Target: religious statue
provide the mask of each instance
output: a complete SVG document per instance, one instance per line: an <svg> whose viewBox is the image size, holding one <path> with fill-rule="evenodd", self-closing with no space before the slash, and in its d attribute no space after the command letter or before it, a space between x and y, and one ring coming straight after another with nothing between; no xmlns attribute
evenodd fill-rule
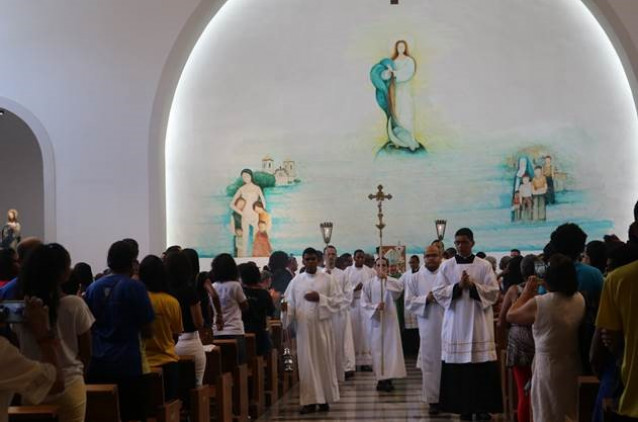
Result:
<svg viewBox="0 0 638 422"><path fill-rule="evenodd" d="M18 211L15 209L9 209L7 213L7 223L3 226L1 234L1 247L5 248L9 248L16 249L17 245L20 241L21 237L21 226L18 220Z"/></svg>
<svg viewBox="0 0 638 422"><path fill-rule="evenodd" d="M381 109L385 112L387 120L386 126L388 138L388 145L398 148L404 148L411 151L415 151L424 147L416 139L414 133L414 107L411 89L411 83L416 71L416 62L410 54L407 42L403 40L395 42L394 53L391 58L385 58L371 68L370 75L371 81L376 90L376 100Z"/></svg>

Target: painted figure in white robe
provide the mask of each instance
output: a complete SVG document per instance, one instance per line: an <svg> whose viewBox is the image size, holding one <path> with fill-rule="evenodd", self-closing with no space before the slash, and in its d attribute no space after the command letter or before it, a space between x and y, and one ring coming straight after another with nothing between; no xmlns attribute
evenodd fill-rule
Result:
<svg viewBox="0 0 638 422"><path fill-rule="evenodd" d="M406 377L406 373L397 312L394 301L401 295L403 288L398 279L387 276L388 268L388 261L384 258L378 258L375 263L376 276L363 286L361 299L363 307L369 319L371 328L370 333L370 343L372 354L375 377L378 381L377 390L388 392L394 390L392 379L402 378Z"/></svg>
<svg viewBox="0 0 638 422"><path fill-rule="evenodd" d="M473 255L474 235L470 229L462 228L455 233L455 243L458 254L453 258L445 261L440 267L433 291L434 299L445 308L442 332L442 367L440 397L440 410L461 414L461 420L471 420L475 413L478 420L490 420L490 413L501 413L502 404L499 369L494 339L494 319L492 307L499 297L499 288L491 263Z"/></svg>
<svg viewBox="0 0 638 422"><path fill-rule="evenodd" d="M306 271L294 277L290 282L284 295L286 302L281 306L284 329L292 325L296 328L297 359L299 375L301 414L317 411L328 411L330 403L338 401L340 397L335 362L335 343L332 322L333 315L339 311L342 300L339 287L333 277L317 270L318 254L316 250L308 247L303 253L303 263Z"/></svg>
<svg viewBox="0 0 638 422"><path fill-rule="evenodd" d="M355 364L360 367L362 371L372 371L372 357L369 344L370 326L368 319L361 305L361 293L363 288L368 281L376 275L375 271L364 264L365 260L365 252L362 250L358 250L353 253L354 264L345 270L345 274L347 281L353 289L352 301L350 307L350 312L355 353Z"/></svg>
<svg viewBox="0 0 638 422"><path fill-rule="evenodd" d="M435 244L427 247L424 256L424 266L420 268L417 276L410 279L405 288L405 307L417 317L420 337L419 361L422 374L422 398L424 402L429 403L429 415L435 415L439 413L439 398L441 374L441 338L444 309L441 305L437 303L432 292L442 259L441 251Z"/></svg>
<svg viewBox="0 0 638 422"><path fill-rule="evenodd" d="M333 315L333 324L335 336L335 360L338 380L343 381L352 377L355 371L355 354L350 313L350 306L353 296L353 291L351 286L343 271L336 267L337 251L334 246L330 245L324 248L324 257L325 265L322 271L332 276L335 280L341 291L340 292L343 299L340 305L340 310Z"/></svg>
<svg viewBox="0 0 638 422"><path fill-rule="evenodd" d="M384 59L372 67L370 74L371 81L376 89L376 98L378 105L385 111L387 119L386 126L388 138L388 144L396 148L404 148L414 151L424 147L415 139L414 128L415 117L414 112L414 106L411 83L416 71L416 62L410 54L407 42L399 39L395 44L393 57Z"/></svg>

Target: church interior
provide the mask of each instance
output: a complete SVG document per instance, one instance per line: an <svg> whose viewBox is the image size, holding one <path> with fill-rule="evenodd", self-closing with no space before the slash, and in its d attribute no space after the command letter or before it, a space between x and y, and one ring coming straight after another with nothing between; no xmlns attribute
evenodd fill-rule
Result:
<svg viewBox="0 0 638 422"><path fill-rule="evenodd" d="M266 0L4 1L0 15L0 149L0 214L3 220L0 253L0 380L0 421L333 421L411 421L490 420L507 422L638 421L638 337L637 332L638 258L638 0L482 0Z"/></svg>

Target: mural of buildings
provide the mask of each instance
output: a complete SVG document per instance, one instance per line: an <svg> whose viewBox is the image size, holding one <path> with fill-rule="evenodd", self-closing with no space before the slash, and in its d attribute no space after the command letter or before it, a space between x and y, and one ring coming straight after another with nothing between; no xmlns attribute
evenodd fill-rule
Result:
<svg viewBox="0 0 638 422"><path fill-rule="evenodd" d="M275 162L271 156L267 155L262 159L262 171L269 174L274 175L276 186L282 186L294 184L297 178L296 165L294 160L287 158L277 167L275 167Z"/></svg>

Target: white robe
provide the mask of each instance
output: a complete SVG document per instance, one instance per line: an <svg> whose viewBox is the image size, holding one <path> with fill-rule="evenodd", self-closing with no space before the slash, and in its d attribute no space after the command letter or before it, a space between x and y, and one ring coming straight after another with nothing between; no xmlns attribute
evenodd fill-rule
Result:
<svg viewBox="0 0 638 422"><path fill-rule="evenodd" d="M404 324L406 329L413 329L418 328L417 318L413 313L408 310L407 305L404 308ZM403 286L404 290L407 295L407 286L410 281L418 275L418 271L414 273L413 273L411 269L403 273L399 280Z"/></svg>
<svg viewBox="0 0 638 422"><path fill-rule="evenodd" d="M479 363L497 360L494 338L494 319L492 307L499 297L499 287L493 270L489 262L475 256L473 264L457 264L455 259L446 260L440 266L433 291L434 297L445 309L442 332L442 360L447 363ZM479 300L473 299L470 295L470 289L463 289L459 298L453 299L454 286L459 283L464 269L475 284Z"/></svg>
<svg viewBox="0 0 638 422"><path fill-rule="evenodd" d="M357 366L372 365L372 359L369 342L370 330L370 325L368 320L361 305L361 290L353 292L352 301L350 307L350 312L354 345L355 353L355 362ZM361 282L364 286L375 274L374 270L364 265L360 269L353 265L345 269L345 275L353 290Z"/></svg>
<svg viewBox="0 0 638 422"><path fill-rule="evenodd" d="M367 283L362 290L361 303L370 322L371 330L370 344L372 352L373 364L376 379L380 380L400 378L406 377L406 373L397 312L394 300L399 297L402 291L402 286L398 279L388 277L383 282L376 276ZM377 310L377 305L382 302L386 304L383 312Z"/></svg>
<svg viewBox="0 0 638 422"><path fill-rule="evenodd" d="M340 382L345 380L345 372L355 371L355 353L350 314L350 305L352 301L353 294L352 287L345 275L344 271L334 267L329 273L336 281L343 299L341 303L339 312L335 313L332 318L333 328L335 335L335 356L337 376ZM328 274L329 269L325 268L321 271Z"/></svg>
<svg viewBox="0 0 638 422"><path fill-rule="evenodd" d="M420 339L419 361L422 372L422 398L425 403L438 403L439 399L441 375L441 338L444 309L441 305L435 302L427 303L427 296L433 289L438 270L432 272L423 266L416 275L410 279L405 288L405 308L417 317Z"/></svg>
<svg viewBox="0 0 638 422"><path fill-rule="evenodd" d="M296 330L297 357L300 383L300 405L329 403L338 401L340 397L336 371L334 337L332 327L332 316L339 311L342 300L339 287L333 277L318 271L314 274L302 273L293 278L287 288L284 295L287 302L288 310L282 314L282 319L286 328L294 323ZM319 302L308 302L304 297L309 291L317 291L320 296Z"/></svg>

